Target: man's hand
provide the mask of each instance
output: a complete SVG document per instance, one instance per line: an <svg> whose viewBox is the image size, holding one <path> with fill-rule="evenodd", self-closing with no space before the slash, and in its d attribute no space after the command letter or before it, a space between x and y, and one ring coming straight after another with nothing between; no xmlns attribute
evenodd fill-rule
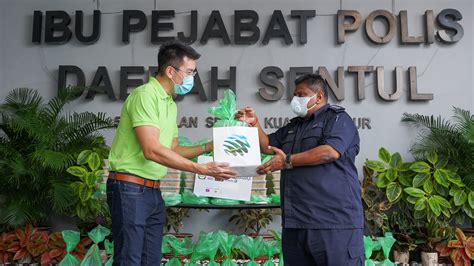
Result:
<svg viewBox="0 0 474 266"><path fill-rule="evenodd" d="M240 121L246 122L247 124L252 125L256 123L257 118L255 109L250 107L246 107L246 108L241 109L236 113L235 118Z"/></svg>
<svg viewBox="0 0 474 266"><path fill-rule="evenodd" d="M199 165L203 168L200 174L215 177L218 181L236 177L236 173L231 169L228 166L230 165L227 163L214 162L210 162L208 163Z"/></svg>
<svg viewBox="0 0 474 266"><path fill-rule="evenodd" d="M273 158L266 163L262 165L257 168L257 172L260 174L266 174L270 172L277 171L285 168L285 159L286 155L282 150L275 147L268 146L270 147L267 147L275 153L275 154Z"/></svg>

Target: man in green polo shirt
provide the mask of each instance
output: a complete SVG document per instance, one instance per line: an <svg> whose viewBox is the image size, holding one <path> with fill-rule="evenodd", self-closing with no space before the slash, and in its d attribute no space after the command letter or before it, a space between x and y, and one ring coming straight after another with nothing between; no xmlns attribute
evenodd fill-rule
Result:
<svg viewBox="0 0 474 266"><path fill-rule="evenodd" d="M229 169L227 164L214 162L206 164L197 164L188 159L209 152L212 148L212 143L191 147L183 147L178 145L177 108L172 96L174 94L185 94L193 88L193 79L196 72L196 61L200 56L194 49L180 42L174 41L161 45L158 55L158 73L156 77L150 77L149 82L137 88L129 95L122 108L120 122L112 146L109 158L110 174L107 183L107 200L111 213L114 244L114 265L160 265L161 259L161 247L163 228L165 221L165 208L159 187L159 180L166 175L168 167L223 179L234 177L235 173Z"/></svg>

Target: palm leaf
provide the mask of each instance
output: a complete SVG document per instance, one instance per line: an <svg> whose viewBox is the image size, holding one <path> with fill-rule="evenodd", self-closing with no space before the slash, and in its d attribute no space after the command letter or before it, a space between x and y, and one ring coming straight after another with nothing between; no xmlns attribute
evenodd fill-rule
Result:
<svg viewBox="0 0 474 266"><path fill-rule="evenodd" d="M6 96L5 100L5 104L2 105L2 107L7 109L19 111L26 109L32 110L36 110L43 103L43 99L40 95L38 91L28 88L18 88L13 90Z"/></svg>

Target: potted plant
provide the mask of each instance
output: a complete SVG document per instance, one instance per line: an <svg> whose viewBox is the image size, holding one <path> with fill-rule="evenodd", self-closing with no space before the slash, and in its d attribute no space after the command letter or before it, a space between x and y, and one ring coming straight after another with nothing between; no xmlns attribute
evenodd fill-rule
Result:
<svg viewBox="0 0 474 266"><path fill-rule="evenodd" d="M395 211L390 214L389 223L390 230L393 234L396 241L393 247L393 258L394 262L405 263L409 264L410 260L410 252L415 251L420 241L415 237L418 231L417 227L417 223L411 215L410 211L401 207L400 207L398 211Z"/></svg>
<svg viewBox="0 0 474 266"><path fill-rule="evenodd" d="M12 260L18 263L38 263L40 259L41 255L47 251L48 237L48 233L45 231L41 231L29 224L28 223L24 229L19 228L14 231L16 238L12 236L8 240L8 252L12 252L13 256Z"/></svg>
<svg viewBox="0 0 474 266"><path fill-rule="evenodd" d="M441 243L447 240L452 238L454 233L452 229L447 222L441 221L431 220L425 224L425 226L421 227L418 236L420 244L421 258L423 265L427 265L429 266L433 265L437 265L438 261L439 254L436 247Z"/></svg>
<svg viewBox="0 0 474 266"><path fill-rule="evenodd" d="M166 223L164 227L166 234L170 234L177 238L182 240L186 238L191 238L194 236L189 233L181 233L180 230L183 225L183 219L189 217L188 212L190 210L183 208L172 208L166 207ZM170 259L174 257L174 254L171 249L171 253L167 253L163 254L164 258ZM182 256L178 258L183 261L184 257Z"/></svg>
<svg viewBox="0 0 474 266"><path fill-rule="evenodd" d="M474 117L470 111L454 107L453 110L454 115L452 120L445 119L440 116L436 117L427 115L404 113L402 120L411 124L418 128L420 132L416 142L412 146L410 152L418 159L423 159L425 155L434 152L438 153L441 162L445 162L446 168L456 172L459 176L461 181L465 186L460 186L449 194L455 194L454 199L456 199L455 206L451 211L458 224L463 224L465 217L468 217L471 221L471 227L474 217Z"/></svg>
<svg viewBox="0 0 474 266"><path fill-rule="evenodd" d="M234 224L245 233L251 232L248 235L252 237L262 236L266 240L274 240L274 237L270 234L260 235L261 230L266 228L273 220L273 215L278 214L280 210L264 209L239 209L236 214L235 214L229 218L229 222Z"/></svg>
<svg viewBox="0 0 474 266"><path fill-rule="evenodd" d="M73 181L66 173L66 169L74 163L74 157L84 149L106 149L105 140L97 131L103 129L114 127L113 120L102 113L95 114L90 112L63 114L63 107L73 100L81 90L73 88L68 88L60 90L57 96L45 103L37 90L21 88L10 92L0 106L0 131L2 135L0 139L0 165L2 172L0 179L0 218L2 231L14 228L22 227L29 223L44 226L52 213L67 215L73 201L73 197L69 190L69 184Z"/></svg>
<svg viewBox="0 0 474 266"><path fill-rule="evenodd" d="M107 204L106 205L105 185L103 182L103 172L104 158L97 152L93 150L84 150L78 155L75 165L68 168L67 172L74 176L77 180L70 184L71 191L75 195L72 215L79 217L81 221L80 225L84 225L79 228L82 233L88 232L100 224L110 227L110 216Z"/></svg>
<svg viewBox="0 0 474 266"><path fill-rule="evenodd" d="M455 233L455 239L448 241L448 243L441 243L437 245L437 249L441 257L445 257L449 256L454 264L456 266L472 265L470 264L474 259L474 237L466 237L464 233L460 228L456 228Z"/></svg>
<svg viewBox="0 0 474 266"><path fill-rule="evenodd" d="M41 265L57 264L61 262L67 253L67 249L65 241L63 237L63 233L59 232L54 232L49 235L48 247L47 251L42 254L41 259ZM85 237L77 241L80 241L76 245L72 247L71 255L75 257L80 261L82 261L86 253L88 248L92 242L89 237ZM79 235L78 231L75 233Z"/></svg>
<svg viewBox="0 0 474 266"><path fill-rule="evenodd" d="M361 185L361 195L364 209L365 229L367 235L374 236L381 235L389 228L387 212L392 208L392 204L387 199L384 191L378 187L376 185L373 178L374 176L374 171L365 166L363 168L364 178Z"/></svg>

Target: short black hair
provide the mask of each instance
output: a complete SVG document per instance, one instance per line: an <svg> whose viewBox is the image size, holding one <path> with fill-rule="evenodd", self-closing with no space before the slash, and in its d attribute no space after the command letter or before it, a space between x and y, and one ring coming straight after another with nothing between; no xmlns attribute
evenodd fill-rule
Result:
<svg viewBox="0 0 474 266"><path fill-rule="evenodd" d="M182 64L184 56L194 60L199 59L201 55L194 49L190 46L180 41L170 41L161 45L158 54L157 58L158 64L158 74L164 74L164 70L169 66L178 67Z"/></svg>
<svg viewBox="0 0 474 266"><path fill-rule="evenodd" d="M322 90L326 99L328 98L328 93L327 84L324 78L321 76L317 74L305 74L296 78L295 82L295 86L300 84L302 83L306 83L306 84L312 91L316 93L318 90Z"/></svg>

